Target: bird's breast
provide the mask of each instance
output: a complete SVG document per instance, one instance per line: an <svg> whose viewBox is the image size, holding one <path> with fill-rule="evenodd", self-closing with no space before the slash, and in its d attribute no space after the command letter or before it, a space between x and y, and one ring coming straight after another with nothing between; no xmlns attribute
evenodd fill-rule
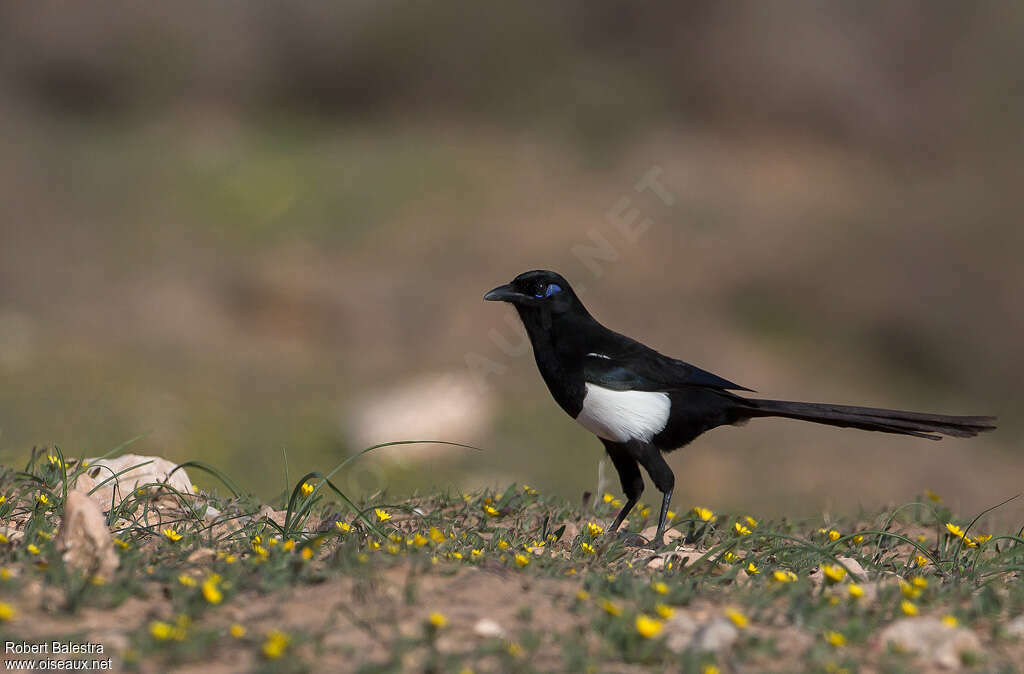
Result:
<svg viewBox="0 0 1024 674"><path fill-rule="evenodd" d="M668 394L663 392L629 391L616 391L587 383L581 411L575 418L580 424L601 438L615 442L624 442L635 440L650 442L652 437L664 429L669 419L671 404Z"/></svg>

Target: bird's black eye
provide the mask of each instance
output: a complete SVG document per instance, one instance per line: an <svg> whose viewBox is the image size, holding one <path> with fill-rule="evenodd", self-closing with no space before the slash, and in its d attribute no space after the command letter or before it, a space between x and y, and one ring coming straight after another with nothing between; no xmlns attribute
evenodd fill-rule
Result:
<svg viewBox="0 0 1024 674"><path fill-rule="evenodd" d="M538 286L535 295L536 298L541 299L551 296L561 291L562 289L559 285L552 283Z"/></svg>

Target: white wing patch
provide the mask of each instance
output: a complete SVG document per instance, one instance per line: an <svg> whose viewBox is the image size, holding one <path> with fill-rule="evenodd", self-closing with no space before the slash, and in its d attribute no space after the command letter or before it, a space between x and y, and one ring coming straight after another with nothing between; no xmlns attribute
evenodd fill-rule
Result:
<svg viewBox="0 0 1024 674"><path fill-rule="evenodd" d="M594 352L592 352L587 354L587 357L594 357L604 359L611 360L611 357L606 355Z"/></svg>
<svg viewBox="0 0 1024 674"><path fill-rule="evenodd" d="M668 394L663 392L623 391L616 391L587 383L585 396L582 409L576 419L580 424L601 438L616 442L625 442L636 439L649 442L652 437L664 429L667 423L670 411L670 400Z"/></svg>

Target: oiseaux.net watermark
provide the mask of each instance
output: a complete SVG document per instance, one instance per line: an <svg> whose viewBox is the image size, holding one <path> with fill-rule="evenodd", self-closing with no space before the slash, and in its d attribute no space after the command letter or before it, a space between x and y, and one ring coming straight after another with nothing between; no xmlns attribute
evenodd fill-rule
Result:
<svg viewBox="0 0 1024 674"><path fill-rule="evenodd" d="M111 671L113 667L113 658L104 656L106 651L102 643L96 642L56 641L31 642L26 641L4 641L3 671Z"/></svg>

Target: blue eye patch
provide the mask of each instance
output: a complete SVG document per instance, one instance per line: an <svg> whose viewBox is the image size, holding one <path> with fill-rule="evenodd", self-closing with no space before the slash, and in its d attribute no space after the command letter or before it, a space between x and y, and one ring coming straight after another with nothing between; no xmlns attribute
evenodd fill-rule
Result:
<svg viewBox="0 0 1024 674"><path fill-rule="evenodd" d="M563 289L558 285L553 283L547 285L545 289L541 292L535 293L535 297L539 299L549 297L554 294L559 292Z"/></svg>

